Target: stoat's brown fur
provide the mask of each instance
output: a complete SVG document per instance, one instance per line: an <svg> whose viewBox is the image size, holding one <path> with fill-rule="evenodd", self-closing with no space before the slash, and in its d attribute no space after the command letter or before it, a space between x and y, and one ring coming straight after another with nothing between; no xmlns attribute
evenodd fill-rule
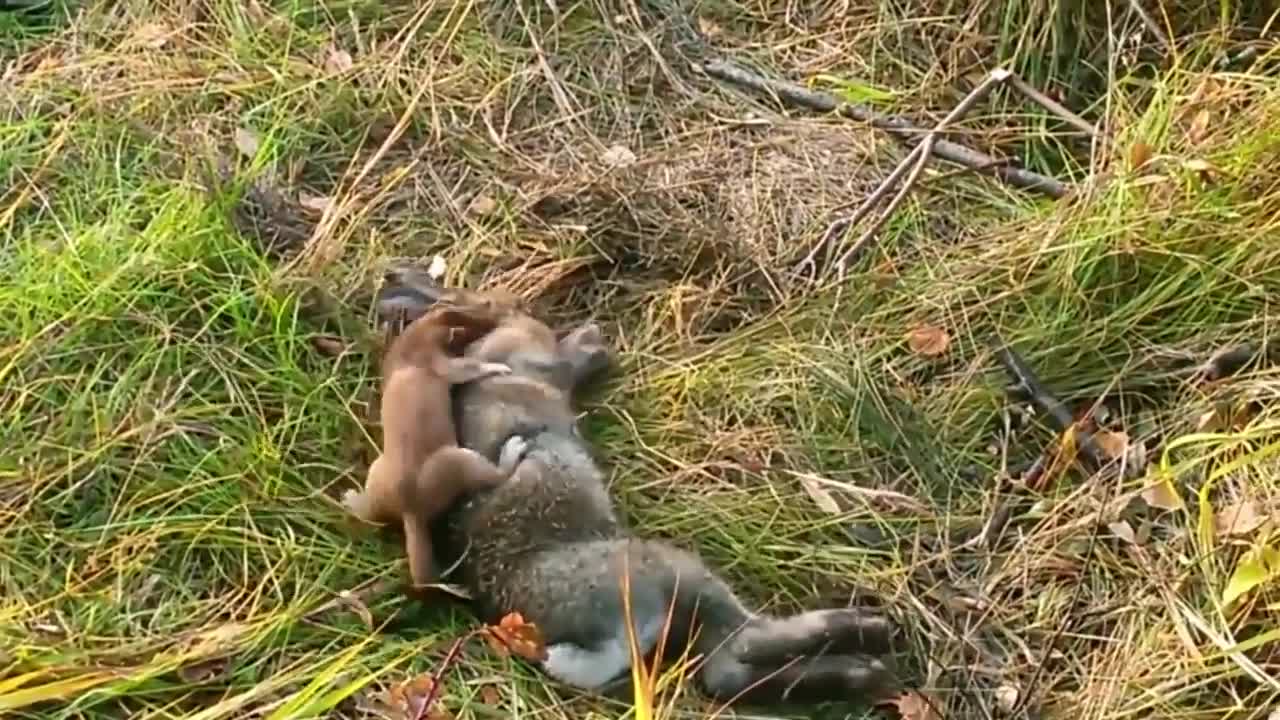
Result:
<svg viewBox="0 0 1280 720"><path fill-rule="evenodd" d="M474 491L495 487L508 478L524 447L521 441L514 442L498 467L473 450L459 447L451 410L450 390L453 385L511 372L507 365L457 356L451 352L495 329L499 316L491 307L479 305L467 308L439 307L412 322L386 349L382 365L381 419L383 430L383 452L368 469L364 491L348 491L343 502L351 513L368 522L383 524L402 522L405 535L405 545L413 584L418 587L435 581L436 573L430 524L460 498Z"/></svg>

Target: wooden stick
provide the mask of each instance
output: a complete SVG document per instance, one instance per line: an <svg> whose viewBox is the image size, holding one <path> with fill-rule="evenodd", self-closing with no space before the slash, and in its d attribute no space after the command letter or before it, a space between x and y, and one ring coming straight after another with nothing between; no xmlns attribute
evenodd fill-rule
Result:
<svg viewBox="0 0 1280 720"><path fill-rule="evenodd" d="M1057 431L1064 432L1075 424L1075 420L1070 410L1047 389L1027 363L1011 348L1005 346L996 348L997 358L1011 379L1015 382L1019 389L1025 392L1037 408L1048 416ZM1106 465L1109 459L1088 430L1078 426L1075 430L1078 448L1092 466L1091 470L1096 470Z"/></svg>
<svg viewBox="0 0 1280 720"><path fill-rule="evenodd" d="M1095 126L1032 86L1015 74L1011 74L1007 82L1022 94L1066 122L1092 137L1097 137L1100 133Z"/></svg>
<svg viewBox="0 0 1280 720"><path fill-rule="evenodd" d="M992 88L1008 80L1011 74L1007 69L996 69L991 72L985 80L976 87L947 115L932 128L926 136L900 164L881 187L887 189L906 166L914 165L899 191L891 200L885 210L839 259L836 264L837 277L843 279L847 266L857 253L869 245L878 231L902 202L922 172L933 152L939 135L949 125L971 110L976 103L989 94Z"/></svg>
<svg viewBox="0 0 1280 720"><path fill-rule="evenodd" d="M710 76L760 94L774 97L787 104L820 112L834 112L843 117L869 124L907 142L911 142L922 134L923 130L904 119L880 114L866 108L844 102L829 94L810 90L791 82L769 79L721 60L703 63L703 70ZM1002 165L988 155L947 140L936 140L933 152L940 158L997 178L1019 188L1037 192L1056 198L1064 197L1069 191L1068 186L1058 180L1024 169Z"/></svg>
<svg viewBox="0 0 1280 720"><path fill-rule="evenodd" d="M1140 0L1129 0L1129 4L1143 23L1156 39L1164 51L1168 52L1171 48L1172 44L1162 29L1146 11L1142 6Z"/></svg>
<svg viewBox="0 0 1280 720"><path fill-rule="evenodd" d="M826 250L853 225L858 222L880 201L907 170L912 159L919 157L919 151L923 148L922 144L916 146L893 171L863 202L855 211L845 218L838 219L828 226L821 239L797 265L794 272L803 277L808 269L814 271L808 276L810 280L815 280L817 275L816 257Z"/></svg>

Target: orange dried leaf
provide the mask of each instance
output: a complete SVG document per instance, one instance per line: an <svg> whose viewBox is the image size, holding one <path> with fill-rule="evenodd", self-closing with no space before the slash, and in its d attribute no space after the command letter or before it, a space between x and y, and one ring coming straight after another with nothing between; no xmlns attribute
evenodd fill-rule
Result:
<svg viewBox="0 0 1280 720"><path fill-rule="evenodd" d="M546 660L546 650L544 641L540 631L534 624L525 622L521 614L517 612L512 612L503 617L498 625L487 626L486 638L494 651L500 655L505 656L511 653L532 661Z"/></svg>
<svg viewBox="0 0 1280 720"><path fill-rule="evenodd" d="M389 691L389 704L405 718L444 718L439 714L434 712L430 714L426 714L428 701L432 699L436 681L430 674L422 674L415 678L395 685Z"/></svg>
<svg viewBox="0 0 1280 720"><path fill-rule="evenodd" d="M333 336L323 335L318 335L311 338L311 342L314 347L323 354L334 357L340 356L348 350L348 344L339 338Z"/></svg>
<svg viewBox="0 0 1280 720"><path fill-rule="evenodd" d="M886 704L893 706L902 720L942 720L941 710L942 706L938 700L920 691L908 691L890 700Z"/></svg>
<svg viewBox="0 0 1280 720"><path fill-rule="evenodd" d="M1129 445L1129 436L1122 431L1109 431L1103 430L1094 433L1094 439L1098 446L1109 459L1119 459L1125 455Z"/></svg>
<svg viewBox="0 0 1280 720"><path fill-rule="evenodd" d="M948 350L951 339L945 329L931 325L923 325L912 330L907 336L908 347L917 354L932 357L940 356Z"/></svg>
<svg viewBox="0 0 1280 720"><path fill-rule="evenodd" d="M1154 150L1152 146L1144 142L1137 142L1130 148L1129 159L1131 169L1135 171L1140 170L1147 165L1154 155Z"/></svg>
<svg viewBox="0 0 1280 720"><path fill-rule="evenodd" d="M1063 433L1055 447L1049 448L1038 464L1039 472L1024 479L1029 489L1037 491L1042 490L1054 483L1071 465L1077 455L1077 443L1076 426L1072 425Z"/></svg>
<svg viewBox="0 0 1280 720"><path fill-rule="evenodd" d="M1187 133L1188 140L1193 144L1199 144L1208 136L1208 129L1211 119L1210 111L1206 108L1199 111L1191 120Z"/></svg>

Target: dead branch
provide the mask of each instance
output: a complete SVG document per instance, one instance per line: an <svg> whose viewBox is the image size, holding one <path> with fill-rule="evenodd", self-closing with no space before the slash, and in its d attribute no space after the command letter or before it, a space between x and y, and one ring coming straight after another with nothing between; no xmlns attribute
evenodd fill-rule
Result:
<svg viewBox="0 0 1280 720"><path fill-rule="evenodd" d="M1007 83L1026 97L1074 127L1092 137L1097 137L1100 133L1095 126L1026 82L1015 74L1011 74Z"/></svg>
<svg viewBox="0 0 1280 720"><path fill-rule="evenodd" d="M1069 409L1046 388L1032 369L1014 350L1006 346L997 349L996 356L1015 385L1016 390L1026 394L1034 405L1050 419L1058 432L1065 432L1075 424L1074 418ZM1094 439L1092 433L1082 427L1076 426L1075 431L1078 447L1086 457L1093 471L1101 468L1108 463L1108 457Z"/></svg>
<svg viewBox="0 0 1280 720"><path fill-rule="evenodd" d="M908 143L914 142L924 133L923 129L902 118L884 115L863 107L842 101L830 94L809 90L795 83L766 78L722 60L704 62L702 68L707 74L717 79L763 95L774 97L787 104L820 112L834 112L845 118L867 123ZM995 177L1016 187L1041 193L1056 198L1064 197L1069 191L1069 187L1060 181L1031 171L1002 164L990 156L950 141L936 140L933 152L937 157L966 167L982 174Z"/></svg>
<svg viewBox="0 0 1280 720"><path fill-rule="evenodd" d="M1166 53L1172 49L1172 44L1161 27L1156 22L1152 17L1142 6L1140 0L1128 0L1132 9L1161 46Z"/></svg>
<svg viewBox="0 0 1280 720"><path fill-rule="evenodd" d="M949 113L931 129L925 137L899 165L891 175L874 194L883 194L881 188L887 189L906 166L912 165L911 169L898 192L890 201L884 211L837 261L836 266L837 277L843 279L847 266L858 253L869 245L878 231L897 209L918 179L934 150L941 132L972 109L975 104L990 93L991 89L1007 80L1012 74L1004 69L996 69L991 72L985 80L976 87Z"/></svg>
<svg viewBox="0 0 1280 720"><path fill-rule="evenodd" d="M837 238L842 237L849 227L858 222L873 209L907 170L912 159L920 156L915 150L923 147L923 143L907 156L863 202L853 213L830 224L819 241L796 266L795 273L803 277L808 269L813 269L809 279L816 280L817 272L816 259L819 254L827 251L835 242Z"/></svg>

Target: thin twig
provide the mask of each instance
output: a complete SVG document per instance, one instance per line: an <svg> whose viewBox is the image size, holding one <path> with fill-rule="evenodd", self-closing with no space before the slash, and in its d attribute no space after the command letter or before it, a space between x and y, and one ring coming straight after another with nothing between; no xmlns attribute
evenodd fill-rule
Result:
<svg viewBox="0 0 1280 720"><path fill-rule="evenodd" d="M766 78L722 60L705 62L701 68L710 76L760 94L773 97L787 104L820 112L835 112L845 118L867 123L907 142L912 142L923 133L923 129L899 117L882 115L866 108L845 102L829 94L810 90L794 83ZM1041 193L1056 198L1064 197L1069 191L1069 187L1060 181L1025 169L1002 165L986 154L947 140L937 140L933 152L939 158L967 167L983 174L998 178L1016 187Z"/></svg>
<svg viewBox="0 0 1280 720"><path fill-rule="evenodd" d="M1142 6L1140 0L1129 0L1130 6L1166 52L1170 50L1172 45L1169 39L1161 28Z"/></svg>
<svg viewBox="0 0 1280 720"><path fill-rule="evenodd" d="M876 233L896 210L918 179L934 150L941 132L972 109L975 104L988 95L993 87L1008 80L1011 74L1008 70L1000 68L992 71L985 80L976 87L949 113L930 130L922 142L913 149L914 161L910 154L880 187L888 188L902 169L914 163L902 186L883 212L836 262L837 276L842 279L848 264L856 254L870 244Z"/></svg>
<svg viewBox="0 0 1280 720"><path fill-rule="evenodd" d="M329 600L305 613L304 618L313 618L343 606L349 606L354 602L359 602L366 605L370 599L393 589L397 583L389 580L372 580L356 588Z"/></svg>
<svg viewBox="0 0 1280 720"><path fill-rule="evenodd" d="M1066 122L1092 137L1096 137L1100 134L1096 127L1053 99L1043 93L1015 74L1011 74L1007 82L1019 92Z"/></svg>
<svg viewBox="0 0 1280 720"><path fill-rule="evenodd" d="M883 211L859 237L848 250L844 252L836 262L836 274L839 279L843 279L848 265L859 252L869 245L875 234L898 208L918 179L932 154L936 139L936 134L932 132L914 150L915 157L909 173L899 189ZM892 174L881 186L886 189L892 186L892 182L896 179ZM899 165L899 169L904 169L909 166L905 162ZM895 169L895 175L900 173ZM911 160L910 156L905 160Z"/></svg>
<svg viewBox="0 0 1280 720"><path fill-rule="evenodd" d="M882 199L898 180L908 169L913 158L919 157L919 152L924 148L922 144L916 146L879 186L871 193L855 211L845 218L838 219L828 226L821 239L797 265L795 269L796 274L802 276L809 267L815 272L808 279L816 279L817 272L816 261L817 256L825 251L854 224L860 221Z"/></svg>
<svg viewBox="0 0 1280 720"><path fill-rule="evenodd" d="M426 715L437 697L442 683L442 679L458 656L461 648L465 642L476 635L485 628L474 629L463 636L456 639L449 649L440 667L432 676L432 685L423 703L410 717L414 720L418 720Z"/></svg>

